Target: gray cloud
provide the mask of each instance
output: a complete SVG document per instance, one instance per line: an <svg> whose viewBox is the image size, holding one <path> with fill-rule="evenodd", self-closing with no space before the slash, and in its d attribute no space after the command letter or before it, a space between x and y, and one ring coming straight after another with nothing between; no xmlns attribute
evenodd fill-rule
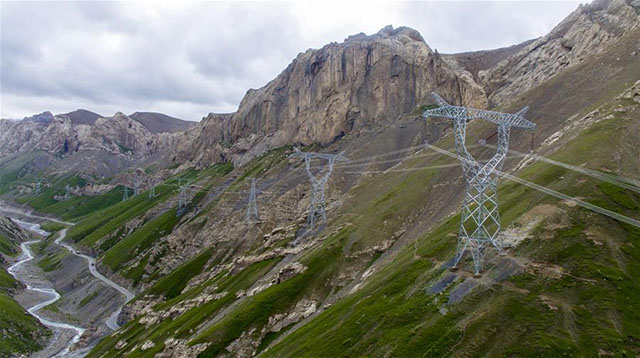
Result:
<svg viewBox="0 0 640 358"><path fill-rule="evenodd" d="M3 2L1 6L1 75L0 79L1 113L2 118L18 118L46 110L60 113L83 107L109 116L115 112L158 111L189 120L198 120L209 112L234 111L248 88L259 88L280 73L299 53L360 32L373 33L388 24L417 28L431 47L445 53L493 48L515 44L544 34L578 6L578 2L424 2L252 3L201 2L197 3L47 2Z"/></svg>

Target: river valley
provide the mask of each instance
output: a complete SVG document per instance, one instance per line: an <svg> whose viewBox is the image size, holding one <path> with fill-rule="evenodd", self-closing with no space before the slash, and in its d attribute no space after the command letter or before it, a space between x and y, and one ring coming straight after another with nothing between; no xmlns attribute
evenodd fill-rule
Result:
<svg viewBox="0 0 640 358"><path fill-rule="evenodd" d="M67 232L66 228L59 231L53 245L47 245L45 250L37 253L33 246L45 239L50 234L39 227L44 220L70 225L74 224L29 213L17 208L0 205L0 215L7 216L22 227L43 238L22 243L20 255L7 271L18 280L25 284L26 289L14 298L43 324L53 330L52 337L45 349L32 355L32 357L83 357L101 337L119 328L117 320L123 305L134 297L133 293L103 275L99 272L94 258L79 252L70 245L64 242ZM46 273L37 263L48 255L57 255L62 258L59 267Z"/></svg>

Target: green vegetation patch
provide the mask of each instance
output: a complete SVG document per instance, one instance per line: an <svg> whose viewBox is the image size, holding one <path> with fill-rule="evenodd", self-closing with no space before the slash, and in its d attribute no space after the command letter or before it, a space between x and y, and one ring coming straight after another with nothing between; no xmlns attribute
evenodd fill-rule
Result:
<svg viewBox="0 0 640 358"><path fill-rule="evenodd" d="M223 297L193 308L172 319L167 319L149 329L135 321L127 324L120 335L107 337L100 341L87 357L117 356L119 351L114 349L118 341L123 339L129 343L124 349L131 350L135 346L150 340L160 347L167 338L171 337L184 339L192 335L201 324L212 317L235 300L236 293L241 290L245 290L259 278L266 274L277 262L274 258L252 264L237 274L232 275L223 273L204 283L158 306L157 309L166 309L201 292L206 288L217 286L215 293L228 292ZM138 349L130 354L130 357L144 357L148 356L149 351L142 351Z"/></svg>
<svg viewBox="0 0 640 358"><path fill-rule="evenodd" d="M48 272L54 271L62 266L62 259L69 254L66 250L59 250L59 251L52 253L47 254L43 259L39 260L37 264L43 271Z"/></svg>
<svg viewBox="0 0 640 358"><path fill-rule="evenodd" d="M54 233L59 231L62 230L68 226L65 225L57 222L51 221L47 221L40 225L41 229L51 233Z"/></svg>
<svg viewBox="0 0 640 358"><path fill-rule="evenodd" d="M0 234L0 253L2 253L9 256L13 256L19 252L18 247L17 245L16 245L10 240L6 237L4 235Z"/></svg>
<svg viewBox="0 0 640 358"><path fill-rule="evenodd" d="M176 215L175 209L171 209L158 217L148 222L141 227L137 229L130 235L121 240L116 244L105 252L102 261L105 265L109 266L113 271L119 270L123 264L136 257L141 252L147 249L158 239L172 232L174 226L178 223L179 219Z"/></svg>
<svg viewBox="0 0 640 358"><path fill-rule="evenodd" d="M640 208L640 198L632 192L621 187L607 182L602 182L597 185L611 200L627 209L636 210Z"/></svg>
<svg viewBox="0 0 640 358"><path fill-rule="evenodd" d="M87 247L91 247L101 239L119 229L123 224L140 215L151 208L158 203L163 201L176 191L174 187L160 186L156 190L157 196L153 199L144 194L132 197L128 200L124 202L120 201L116 204L107 208L98 211L84 219L70 229L67 236L76 242L78 242Z"/></svg>
<svg viewBox="0 0 640 358"><path fill-rule="evenodd" d="M212 249L208 249L185 263L157 282L149 291L150 293L158 295L163 295L165 299L170 299L179 295L186 286L189 280L201 272L207 262L212 254Z"/></svg>
<svg viewBox="0 0 640 358"><path fill-rule="evenodd" d="M0 269L0 293L4 292L5 294L9 291L19 287L19 284L9 273L2 269Z"/></svg>
<svg viewBox="0 0 640 358"><path fill-rule="evenodd" d="M97 297L99 293L98 291L95 291L93 292L81 300L79 304L79 307L83 307L92 301Z"/></svg>
<svg viewBox="0 0 640 358"><path fill-rule="evenodd" d="M192 340L189 344L195 344L205 342L211 342L210 346L198 357L215 357L224 351L226 346L241 335L245 331L255 328L263 327L274 314L287 312L301 299L310 292L322 292L324 288L328 288L328 282L339 262L338 258L342 252L342 247L351 229L345 228L335 236L331 244L322 248L305 263L308 267L306 271L288 280L270 287L252 297L248 298L235 309L232 314L227 316Z"/></svg>
<svg viewBox="0 0 640 358"><path fill-rule="evenodd" d="M46 337L50 336L50 332L40 324L36 318L30 315L16 302L12 298L0 293L0 333L0 357L9 357L17 353L22 353L27 354L42 349Z"/></svg>

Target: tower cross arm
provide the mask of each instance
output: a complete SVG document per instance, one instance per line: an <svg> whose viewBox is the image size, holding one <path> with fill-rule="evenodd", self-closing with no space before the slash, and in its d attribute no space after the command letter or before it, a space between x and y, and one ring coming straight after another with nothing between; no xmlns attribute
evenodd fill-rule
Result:
<svg viewBox="0 0 640 358"><path fill-rule="evenodd" d="M316 159L314 158L329 160L338 161L342 161L347 160L344 155L344 151L336 154L327 153L309 152L304 152L294 146L295 153L292 154L292 156L298 156L303 158L307 158Z"/></svg>
<svg viewBox="0 0 640 358"><path fill-rule="evenodd" d="M505 113L487 110L457 106L449 104L436 94L432 93L436 102L440 107L423 111L423 117L441 117L453 119L465 119L467 122L475 119L483 119L496 124L505 124L511 127L515 127L533 130L536 128L536 124L529 121L524 116L528 110L528 106L515 113Z"/></svg>

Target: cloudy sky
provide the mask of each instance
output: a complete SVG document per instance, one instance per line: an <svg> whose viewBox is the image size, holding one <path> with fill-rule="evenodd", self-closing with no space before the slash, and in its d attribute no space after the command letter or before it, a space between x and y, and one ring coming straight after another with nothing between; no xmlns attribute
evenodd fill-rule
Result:
<svg viewBox="0 0 640 358"><path fill-rule="evenodd" d="M421 33L429 45L442 53L458 52L503 47L543 35L578 6L579 2L349 2L110 2L13 2L1 1L0 101L2 118L18 118L48 110L60 114L82 107L110 117L114 112L157 111L188 120L199 120L209 112L234 112L247 89L261 87L283 70L297 54L309 48L318 48L330 42L340 42L349 35L361 32L372 34L388 24L413 27Z"/></svg>

